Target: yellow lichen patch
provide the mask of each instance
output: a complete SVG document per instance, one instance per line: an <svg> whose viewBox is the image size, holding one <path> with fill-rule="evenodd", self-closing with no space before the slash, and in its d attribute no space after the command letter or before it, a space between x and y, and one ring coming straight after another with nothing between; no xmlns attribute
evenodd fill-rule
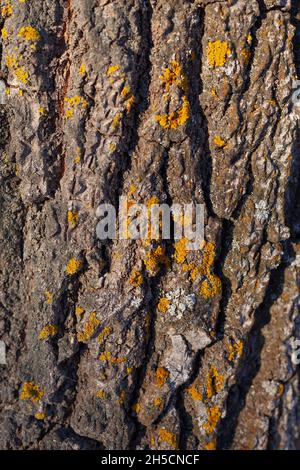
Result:
<svg viewBox="0 0 300 470"><path fill-rule="evenodd" d="M174 450L177 450L178 448L177 435L169 431L164 428L161 428L159 431L159 442L166 443L170 445Z"/></svg>
<svg viewBox="0 0 300 470"><path fill-rule="evenodd" d="M119 125L120 122L122 118L122 113L118 112L115 116L113 120L112 125L113 129L116 129Z"/></svg>
<svg viewBox="0 0 300 470"><path fill-rule="evenodd" d="M170 300L169 300L166 298L161 298L158 303L157 307L158 311L162 313L166 313L168 311L170 304Z"/></svg>
<svg viewBox="0 0 300 470"><path fill-rule="evenodd" d="M91 338L100 322L97 318L97 314L95 311L90 313L89 317L84 327L84 331L77 334L77 338L78 342L86 342Z"/></svg>
<svg viewBox="0 0 300 470"><path fill-rule="evenodd" d="M65 115L66 118L69 119L70 119L74 117L74 110L72 109L68 109L70 110L66 110Z"/></svg>
<svg viewBox="0 0 300 470"><path fill-rule="evenodd" d="M76 95L72 97L67 97L63 100L68 104L68 109L66 109L65 114L66 118L69 119L73 117L74 115L75 109L81 106L82 109L84 109L88 106L88 102L80 96Z"/></svg>
<svg viewBox="0 0 300 470"><path fill-rule="evenodd" d="M147 271L153 275L157 274L162 266L169 267L170 263L168 258L166 255L165 248L160 246L156 247L158 248L151 249L149 253L146 254L146 258L144 259L144 263Z"/></svg>
<svg viewBox="0 0 300 470"><path fill-rule="evenodd" d="M134 287L138 287L138 286L142 285L143 281L143 277L141 273L141 272L135 270L131 272L130 278L130 282Z"/></svg>
<svg viewBox="0 0 300 470"><path fill-rule="evenodd" d="M100 390L96 393L96 397L101 399L105 398L105 392L104 390Z"/></svg>
<svg viewBox="0 0 300 470"><path fill-rule="evenodd" d="M47 290L44 293L46 300L46 301L50 306L53 302L53 300L54 296L53 293L52 293Z"/></svg>
<svg viewBox="0 0 300 470"><path fill-rule="evenodd" d="M9 39L8 38L9 35L7 30L6 28L2 28L1 31L1 36L3 40Z"/></svg>
<svg viewBox="0 0 300 470"><path fill-rule="evenodd" d="M18 64L18 58L13 54L14 55L7 54L5 58L5 63L8 68L13 68L17 66Z"/></svg>
<svg viewBox="0 0 300 470"><path fill-rule="evenodd" d="M128 375L132 374L133 369L131 368L133 367L128 367L126 368L126 372Z"/></svg>
<svg viewBox="0 0 300 470"><path fill-rule="evenodd" d="M138 403L136 403L132 405L132 411L137 414L139 413L141 409L141 405Z"/></svg>
<svg viewBox="0 0 300 470"><path fill-rule="evenodd" d="M77 306L76 305L75 312L76 316L80 316L84 314L85 313L85 309L81 308L83 307Z"/></svg>
<svg viewBox="0 0 300 470"><path fill-rule="evenodd" d="M278 390L279 396L282 396L284 394L285 388L284 384L282 383L281 382L278 386Z"/></svg>
<svg viewBox="0 0 300 470"><path fill-rule="evenodd" d="M48 324L42 329L39 335L39 339L42 340L46 340L50 337L51 337L55 336L58 332L58 328L56 325L52 325Z"/></svg>
<svg viewBox="0 0 300 470"><path fill-rule="evenodd" d="M112 332L112 328L108 326L101 331L97 338L97 341L100 345Z"/></svg>
<svg viewBox="0 0 300 470"><path fill-rule="evenodd" d="M111 357L111 353L108 351L104 351L104 352L100 354L99 359L102 362L106 362L110 361Z"/></svg>
<svg viewBox="0 0 300 470"><path fill-rule="evenodd" d="M219 373L216 367L212 366L211 367L206 380L206 395L208 399L212 399L211 398L222 390L224 386L224 376L220 374Z"/></svg>
<svg viewBox="0 0 300 470"><path fill-rule="evenodd" d="M116 150L117 146L118 145L114 142L113 142L109 144L109 152L112 153Z"/></svg>
<svg viewBox="0 0 300 470"><path fill-rule="evenodd" d="M185 93L182 98L182 106L178 110L172 111L167 114L157 115L155 118L158 123L165 129L175 129L185 124L190 116L190 104L188 99L186 95L188 88L187 78L180 63L175 60L170 62L170 67L166 68L163 75L159 77L164 84L165 89L165 93L164 97L166 101L170 101L169 93L174 84L177 87Z"/></svg>
<svg viewBox="0 0 300 470"><path fill-rule="evenodd" d="M135 185L131 184L129 190L129 196L133 196L133 194L135 194L137 190L137 187Z"/></svg>
<svg viewBox="0 0 300 470"><path fill-rule="evenodd" d="M40 34L37 29L36 29L31 26L25 26L21 28L18 34L18 37L23 38L29 41L38 41L40 38Z"/></svg>
<svg viewBox="0 0 300 470"><path fill-rule="evenodd" d="M79 69L79 74L83 76L84 75L86 74L86 69L85 64L82 63Z"/></svg>
<svg viewBox="0 0 300 470"><path fill-rule="evenodd" d="M236 341L238 342L233 343L229 343L228 348L228 359L229 361L233 361L241 356L243 352L243 342L240 340Z"/></svg>
<svg viewBox="0 0 300 470"><path fill-rule="evenodd" d="M15 75L17 79L25 85L28 84L29 77L29 73L26 70L24 66L20 66L22 67L18 67L15 71Z"/></svg>
<svg viewBox="0 0 300 470"><path fill-rule="evenodd" d="M165 69L164 73L160 78L164 83L166 92L168 93L169 92L172 85L176 84L176 86L180 88L184 91L187 92L188 88L187 83L187 79L182 67L180 63L175 60L174 60L170 62L170 67Z"/></svg>
<svg viewBox="0 0 300 470"><path fill-rule="evenodd" d="M156 398L155 400L154 398L153 405L156 407L161 407L162 403L162 399L160 398Z"/></svg>
<svg viewBox="0 0 300 470"><path fill-rule="evenodd" d="M204 450L211 451L216 450L216 442L214 441L212 441L208 443L204 446Z"/></svg>
<svg viewBox="0 0 300 470"><path fill-rule="evenodd" d="M32 381L24 383L20 396L20 400L30 400L34 402L36 402L40 401L44 394L44 392L40 389L38 385L37 385Z"/></svg>
<svg viewBox="0 0 300 470"><path fill-rule="evenodd" d="M200 290L200 294L203 298L208 299L210 299L218 295L222 292L222 285L221 281L219 277L213 274L209 274L205 280L201 283Z"/></svg>
<svg viewBox="0 0 300 470"><path fill-rule="evenodd" d="M208 417L207 421L203 426L203 427L207 434L208 434L212 433L215 429L221 417L221 412L218 406L213 406L215 407L208 408L207 411Z"/></svg>
<svg viewBox="0 0 300 470"><path fill-rule="evenodd" d="M163 387L167 381L169 377L170 374L169 373L165 368L159 367L156 371L156 385L159 387Z"/></svg>
<svg viewBox="0 0 300 470"><path fill-rule="evenodd" d="M11 4L9 2L8 4L3 6L1 10L1 13L2 17L6 18L11 16L13 13L13 9Z"/></svg>
<svg viewBox="0 0 300 470"><path fill-rule="evenodd" d="M186 238L182 238L182 239L175 243L174 245L175 251L174 258L177 263L182 264L185 262L187 256L188 250L187 251L188 239Z"/></svg>
<svg viewBox="0 0 300 470"><path fill-rule="evenodd" d="M182 100L183 102L182 106L177 110L173 111L168 114L157 115L155 118L158 123L165 129L176 129L186 123L190 116L190 104L186 96L183 96Z"/></svg>
<svg viewBox="0 0 300 470"><path fill-rule="evenodd" d="M198 401L202 401L203 398L201 392L200 393L194 385L188 388L187 391L193 400Z"/></svg>
<svg viewBox="0 0 300 470"><path fill-rule="evenodd" d="M69 275L73 275L75 274L82 268L83 264L81 260L75 258L71 258L66 267L66 273Z"/></svg>
<svg viewBox="0 0 300 470"><path fill-rule="evenodd" d="M107 71L107 76L110 76L114 74L115 72L120 70L120 65L113 65L115 66L110 66Z"/></svg>
<svg viewBox="0 0 300 470"><path fill-rule="evenodd" d="M215 136L213 140L214 144L218 147L220 148L224 148L226 146L226 142L219 136Z"/></svg>
<svg viewBox="0 0 300 470"><path fill-rule="evenodd" d="M218 98L217 92L216 92L215 88L212 88L211 91L211 96L214 98Z"/></svg>
<svg viewBox="0 0 300 470"><path fill-rule="evenodd" d="M79 215L78 212L70 210L69 210L67 215L68 217L68 223L74 227L77 225L79 219Z"/></svg>
<svg viewBox="0 0 300 470"><path fill-rule="evenodd" d="M79 164L81 161L81 151L80 147L77 147L76 152L75 159L74 157L74 162L75 164Z"/></svg>
<svg viewBox="0 0 300 470"><path fill-rule="evenodd" d="M135 98L132 92L130 87L126 85L123 89L121 93L122 98L126 99L124 105L128 113L130 112L132 108L135 103Z"/></svg>
<svg viewBox="0 0 300 470"><path fill-rule="evenodd" d="M39 107L38 111L40 115L41 114L42 115L46 115L47 113L44 107Z"/></svg>
<svg viewBox="0 0 300 470"><path fill-rule="evenodd" d="M43 421L44 420L46 416L45 413L41 412L37 412L36 414L35 412L35 418L40 421Z"/></svg>
<svg viewBox="0 0 300 470"><path fill-rule="evenodd" d="M220 67L224 66L226 62L228 57L231 53L228 43L223 41L217 40L218 41L209 42L207 48L207 54L208 62L211 67Z"/></svg>

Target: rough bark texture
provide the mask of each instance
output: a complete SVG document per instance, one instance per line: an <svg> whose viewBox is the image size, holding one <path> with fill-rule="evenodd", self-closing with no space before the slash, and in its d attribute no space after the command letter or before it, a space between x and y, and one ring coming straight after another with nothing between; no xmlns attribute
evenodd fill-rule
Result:
<svg viewBox="0 0 300 470"><path fill-rule="evenodd" d="M299 392L297 371L291 360L290 339L299 337L300 206L299 201L300 143L298 129L299 109L292 104L292 81L300 78L300 29L299 2L264 0L2 0L1 5L1 87L5 89L5 102L0 107L1 130L0 193L0 339L6 344L7 364L0 366L0 448L7 449L291 449L297 447L299 420ZM97 208L102 201L116 204L120 195L151 205L155 197L161 202L202 203L206 206L205 246L195 252L185 252L184 243L127 241L101 242L96 238Z"/></svg>

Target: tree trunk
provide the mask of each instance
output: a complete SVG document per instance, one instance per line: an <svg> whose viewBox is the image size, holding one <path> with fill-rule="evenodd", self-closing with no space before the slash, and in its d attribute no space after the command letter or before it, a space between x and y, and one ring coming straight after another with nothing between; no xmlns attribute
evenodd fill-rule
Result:
<svg viewBox="0 0 300 470"><path fill-rule="evenodd" d="M300 201L299 197L300 143L297 100L292 97L300 71L300 27L299 2L287 0L43 0L1 0L1 37L0 238L1 242L0 281L1 397L0 448L10 449L297 449L299 422L299 388L297 370L297 341L299 334ZM188 250L186 240L102 240L97 237L98 205L108 202L117 208L121 195L150 209L154 203L179 204L195 203L205 205L205 242L196 250Z"/></svg>

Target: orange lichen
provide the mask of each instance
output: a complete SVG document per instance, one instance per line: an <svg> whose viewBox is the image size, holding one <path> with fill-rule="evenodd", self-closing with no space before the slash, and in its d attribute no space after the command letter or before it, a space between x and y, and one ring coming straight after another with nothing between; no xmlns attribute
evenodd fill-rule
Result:
<svg viewBox="0 0 300 470"><path fill-rule="evenodd" d="M113 129L116 129L118 126L122 118L122 113L118 112L115 116L113 120L112 125Z"/></svg>
<svg viewBox="0 0 300 470"><path fill-rule="evenodd" d="M162 403L162 399L160 398L156 398L155 400L154 398L153 405L156 407L161 407Z"/></svg>
<svg viewBox="0 0 300 470"><path fill-rule="evenodd" d="M166 298L161 298L157 306L158 311L162 313L166 313L168 311L170 304L170 300L169 300Z"/></svg>
<svg viewBox="0 0 300 470"><path fill-rule="evenodd" d="M113 65L115 66L110 66L107 71L107 76L109 76L113 75L116 71L120 70L120 65Z"/></svg>
<svg viewBox="0 0 300 470"><path fill-rule="evenodd" d="M41 412L37 412L36 414L35 412L35 418L40 421L44 420L46 416L45 413Z"/></svg>
<svg viewBox="0 0 300 470"><path fill-rule="evenodd" d="M206 279L201 283L200 290L200 295L206 299L210 299L220 294L222 290L222 285L221 281L219 277L213 274L208 274Z"/></svg>
<svg viewBox="0 0 300 470"><path fill-rule="evenodd" d="M11 4L10 3L8 4L3 6L1 10L1 13L2 17L6 18L12 15L13 13L13 9Z"/></svg>
<svg viewBox="0 0 300 470"><path fill-rule="evenodd" d="M84 331L77 334L77 338L78 342L86 342L91 338L100 322L97 318L97 314L95 311L90 313L89 317L84 327Z"/></svg>
<svg viewBox="0 0 300 470"><path fill-rule="evenodd" d="M226 142L219 136L215 136L213 140L215 145L220 148L224 148L226 146Z"/></svg>
<svg viewBox="0 0 300 470"><path fill-rule="evenodd" d="M47 304L51 305L53 302L54 297L53 293L52 293L47 290L44 293L46 300Z"/></svg>
<svg viewBox="0 0 300 470"><path fill-rule="evenodd" d="M141 272L135 270L131 272L130 279L130 283L135 287L139 287L143 282L143 277L141 273Z"/></svg>
<svg viewBox="0 0 300 470"><path fill-rule="evenodd" d="M186 96L183 96L182 100L183 102L182 106L178 110L174 111L167 114L157 115L155 118L158 123L165 129L176 129L186 123L190 116L190 104Z"/></svg>
<svg viewBox="0 0 300 470"><path fill-rule="evenodd" d="M183 71L182 65L175 60L170 62L170 67L166 68L163 75L159 77L164 84L166 94L164 99L169 100L169 94L170 90L174 85L180 89L185 93L182 98L183 104L178 110L170 112L169 114L157 115L155 118L158 123L165 129L175 129L183 125L189 119L190 115L190 104L186 94L188 90L187 78Z"/></svg>
<svg viewBox="0 0 300 470"><path fill-rule="evenodd" d="M9 39L8 38L8 32L6 28L2 28L1 31L1 36L3 40Z"/></svg>
<svg viewBox="0 0 300 470"><path fill-rule="evenodd" d="M26 85L28 82L29 78L29 74L26 70L24 66L20 66L22 67L18 67L15 71L15 75L17 79L21 82Z"/></svg>
<svg viewBox="0 0 300 470"><path fill-rule="evenodd" d="M223 67L225 64L229 55L231 54L231 51L227 42L222 42L224 41L216 40L218 41L209 42L207 48L207 54L208 62L211 67Z"/></svg>
<svg viewBox="0 0 300 470"><path fill-rule="evenodd" d="M188 388L187 391L192 398L193 400L198 401L202 401L203 398L201 392L200 393L194 385Z"/></svg>
<svg viewBox="0 0 300 470"><path fill-rule="evenodd" d="M101 399L105 398L105 392L104 390L100 390L96 393L96 397L100 398Z"/></svg>
<svg viewBox="0 0 300 470"><path fill-rule="evenodd" d="M233 361L241 356L243 352L243 342L240 340L236 341L238 342L233 343L229 343L228 348L228 360L232 362Z"/></svg>
<svg viewBox="0 0 300 470"><path fill-rule="evenodd" d="M59 331L58 326L48 324L42 329L39 335L39 339L42 340L46 340L50 337L51 337L55 336L58 332Z"/></svg>
<svg viewBox="0 0 300 470"><path fill-rule="evenodd" d="M71 258L66 267L66 273L69 275L73 275L77 273L82 268L83 264L81 260L75 258Z"/></svg>
<svg viewBox="0 0 300 470"><path fill-rule="evenodd" d="M152 249L146 254L146 258L144 259L144 263L147 271L152 274L155 275L157 274L162 266L169 267L170 263L168 258L166 255L166 251L164 247L160 246L156 248Z"/></svg>
<svg viewBox="0 0 300 470"><path fill-rule="evenodd" d="M164 73L160 78L163 83L164 83L167 94L170 90L170 89L174 84L181 89L186 92L188 91L187 78L180 63L175 60L172 60L169 67L165 69Z"/></svg>
<svg viewBox="0 0 300 470"><path fill-rule="evenodd" d="M79 69L79 74L83 76L84 75L86 74L86 69L85 64L82 63Z"/></svg>
<svg viewBox="0 0 300 470"><path fill-rule="evenodd" d="M38 385L37 385L32 381L29 382L25 382L23 386L23 388L20 395L20 399L23 400L30 400L34 402L39 402L44 395L44 392L40 389Z"/></svg>
<svg viewBox="0 0 300 470"><path fill-rule="evenodd" d="M138 403L134 403L136 404L132 405L132 411L137 414L139 413L141 409L141 405Z"/></svg>
<svg viewBox="0 0 300 470"><path fill-rule="evenodd" d="M174 245L175 251L174 258L177 263L181 264L185 262L187 256L188 250L187 251L188 239L186 238L182 238L182 239L175 243Z"/></svg>
<svg viewBox="0 0 300 470"><path fill-rule="evenodd" d="M178 448L178 444L177 439L178 441L176 434L173 433L169 431L164 428L161 428L159 431L159 441L162 442L169 444L174 450L177 450Z"/></svg>
<svg viewBox="0 0 300 470"><path fill-rule="evenodd" d="M83 307L77 306L76 305L75 312L76 316L80 316L84 314L85 313L85 309L81 308Z"/></svg>
<svg viewBox="0 0 300 470"><path fill-rule="evenodd" d="M212 433L215 429L221 417L221 412L218 406L213 406L215 407L207 408L207 410L208 418L206 423L203 426L203 427L207 434L208 434Z"/></svg>
<svg viewBox="0 0 300 470"><path fill-rule="evenodd" d="M112 328L108 326L101 331L97 338L97 341L100 345L112 332Z"/></svg>
<svg viewBox="0 0 300 470"><path fill-rule="evenodd" d="M159 387L163 387L167 381L169 377L170 374L169 373L165 368L159 367L156 371L156 385Z"/></svg>
<svg viewBox="0 0 300 470"><path fill-rule="evenodd" d="M78 224L79 216L78 212L70 210L69 210L67 215L68 219L68 223L74 227Z"/></svg>
<svg viewBox="0 0 300 470"><path fill-rule="evenodd" d="M211 367L206 380L206 395L208 399L212 399L211 398L222 390L224 386L224 376L220 374L215 366L211 366Z"/></svg>
<svg viewBox="0 0 300 470"><path fill-rule="evenodd" d="M212 441L208 443L204 446L204 450L211 451L216 450L216 442L214 441Z"/></svg>
<svg viewBox="0 0 300 470"><path fill-rule="evenodd" d="M125 100L124 106L128 113L130 112L132 108L135 103L135 98L132 92L130 87L126 85L123 89L121 93L122 98L126 99Z"/></svg>
<svg viewBox="0 0 300 470"><path fill-rule="evenodd" d="M102 362L106 362L110 361L111 357L111 353L108 351L104 351L104 352L100 354L99 359Z"/></svg>
<svg viewBox="0 0 300 470"><path fill-rule="evenodd" d="M18 37L23 38L29 41L38 41L40 38L40 34L36 29L31 26L24 26L23 28L22 26L18 34Z"/></svg>
<svg viewBox="0 0 300 470"><path fill-rule="evenodd" d="M125 357L112 357L111 359L111 363L114 364L122 364L127 362L127 358Z"/></svg>

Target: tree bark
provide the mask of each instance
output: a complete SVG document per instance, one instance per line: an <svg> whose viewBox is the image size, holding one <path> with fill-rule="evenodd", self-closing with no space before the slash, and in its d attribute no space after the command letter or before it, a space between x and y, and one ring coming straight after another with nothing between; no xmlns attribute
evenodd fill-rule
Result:
<svg viewBox="0 0 300 470"><path fill-rule="evenodd" d="M295 350L299 336L300 199L299 187L300 163L299 108L292 98L295 80L300 79L300 25L299 2L287 0L76 0L1 0L0 211L0 338L7 352L0 368L0 448L7 449L293 449L298 447L299 413L299 386ZM121 195L149 207L155 202L205 205L205 242L195 251L186 250L185 240L98 240L96 232L98 206L104 202L117 206Z"/></svg>

